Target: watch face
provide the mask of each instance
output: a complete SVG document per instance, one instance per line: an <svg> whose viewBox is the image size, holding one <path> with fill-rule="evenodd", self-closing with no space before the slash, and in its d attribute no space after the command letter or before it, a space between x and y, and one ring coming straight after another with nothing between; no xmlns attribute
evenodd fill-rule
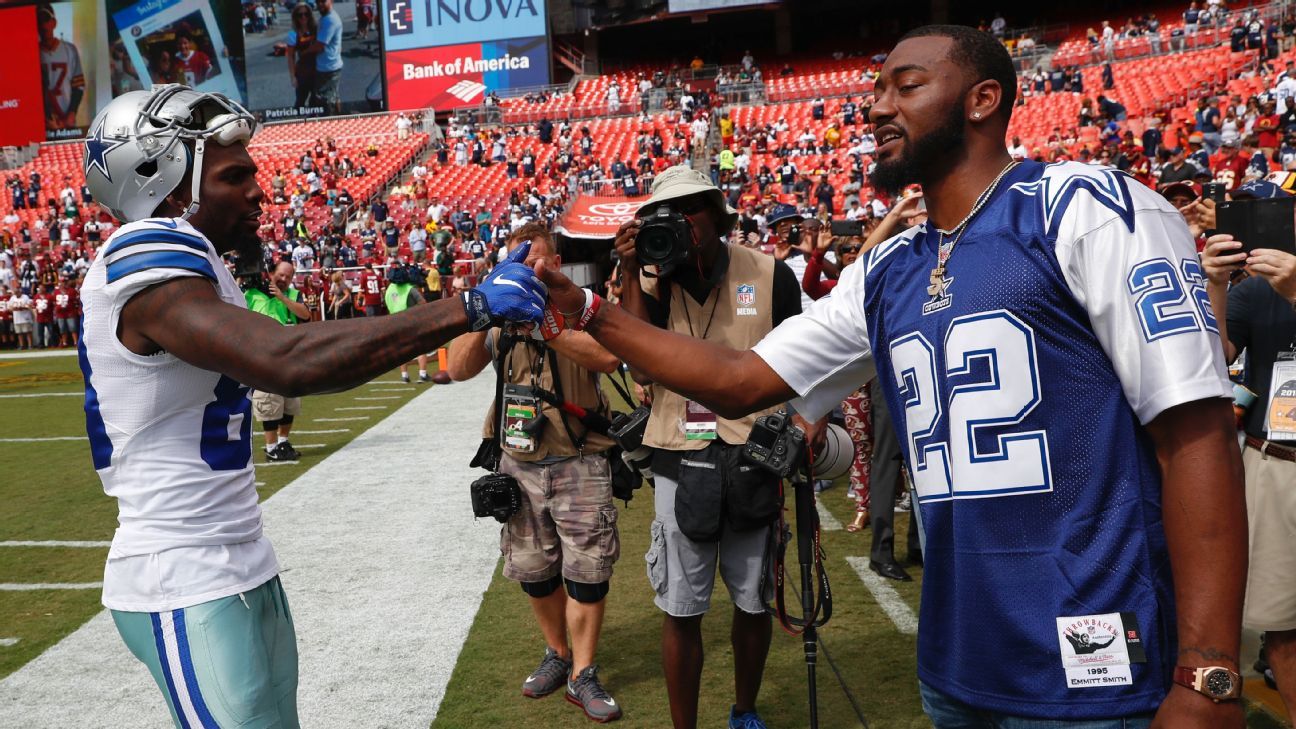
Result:
<svg viewBox="0 0 1296 729"><path fill-rule="evenodd" d="M1228 671L1221 669L1217 669L1208 673L1204 682L1204 687L1209 695L1216 697L1223 697L1229 695L1233 690L1234 684L1233 680Z"/></svg>

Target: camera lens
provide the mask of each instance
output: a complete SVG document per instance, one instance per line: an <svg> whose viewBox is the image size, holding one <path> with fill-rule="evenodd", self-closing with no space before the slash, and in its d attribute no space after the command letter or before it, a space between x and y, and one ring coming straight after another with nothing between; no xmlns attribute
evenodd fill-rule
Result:
<svg viewBox="0 0 1296 729"><path fill-rule="evenodd" d="M640 231L636 239L636 251L642 263L653 265L659 265L670 259L672 252L675 247L675 237L671 231L665 228L655 226L646 228Z"/></svg>

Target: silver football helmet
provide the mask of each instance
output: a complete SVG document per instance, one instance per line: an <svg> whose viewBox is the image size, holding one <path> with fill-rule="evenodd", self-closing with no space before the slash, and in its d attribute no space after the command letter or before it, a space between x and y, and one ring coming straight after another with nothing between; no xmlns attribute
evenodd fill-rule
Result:
<svg viewBox="0 0 1296 729"><path fill-rule="evenodd" d="M94 119L84 145L84 168L87 185L94 199L125 223L151 217L163 199L177 188L187 170L192 169L191 202L181 217L187 220L198 211L204 150L208 140L226 146L237 142L248 143L256 130L256 121L246 109L221 94L200 92L179 84L156 85L151 91L132 91L113 99Z"/></svg>

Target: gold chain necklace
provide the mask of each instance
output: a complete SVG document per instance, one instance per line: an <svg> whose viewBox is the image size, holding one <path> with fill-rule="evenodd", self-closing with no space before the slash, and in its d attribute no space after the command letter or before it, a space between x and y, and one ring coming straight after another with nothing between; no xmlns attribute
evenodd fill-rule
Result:
<svg viewBox="0 0 1296 729"><path fill-rule="evenodd" d="M930 271L928 294L936 299L946 297L948 287L952 281L945 278L946 266L954 248L961 239L973 218L977 215L988 201L1001 181L1019 162L1011 161L996 177L983 193L978 198L969 214L949 232L938 229L938 264ZM952 237L947 244L946 240L947 235Z"/></svg>

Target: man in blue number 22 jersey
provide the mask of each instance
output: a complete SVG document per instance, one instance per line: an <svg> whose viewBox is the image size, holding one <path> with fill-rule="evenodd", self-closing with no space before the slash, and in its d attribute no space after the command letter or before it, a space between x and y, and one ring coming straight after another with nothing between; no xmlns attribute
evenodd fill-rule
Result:
<svg viewBox="0 0 1296 729"><path fill-rule="evenodd" d="M287 396L342 389L365 382L470 330L479 331L506 321L537 321L543 310L544 289L524 263L526 248L459 300L443 300L377 319L342 320L288 327L246 309L244 297L221 257L235 251L260 261L259 220L263 196L247 146L256 124L246 110L222 96L169 85L120 95L98 113L85 144L85 175L94 198L125 224L106 242L84 279L84 332L78 351L86 387L85 410L93 462L107 494L119 500L119 523L105 568L103 599L130 651L151 669L177 727L296 727L297 654L294 631L273 548L263 533L252 463L249 388Z"/></svg>
<svg viewBox="0 0 1296 729"><path fill-rule="evenodd" d="M925 538L925 567L918 641L918 669L923 706L936 727L1018 727L1049 719L1048 727L1242 727L1238 659L1247 531L1240 459L1223 358L1193 241L1181 216L1154 192L1114 169L1070 163L1012 162L1004 142L1016 91L1010 56L991 36L962 26L929 26L907 34L885 61L870 114L878 144L874 185L893 192L912 182L923 185L930 220L880 244L862 264L847 268L833 294L778 327L748 352L655 330L592 296L579 323L610 351L658 383L731 418L793 398L807 421L821 417L877 371L913 477ZM579 311L587 296L556 272L541 268L554 307Z"/></svg>

